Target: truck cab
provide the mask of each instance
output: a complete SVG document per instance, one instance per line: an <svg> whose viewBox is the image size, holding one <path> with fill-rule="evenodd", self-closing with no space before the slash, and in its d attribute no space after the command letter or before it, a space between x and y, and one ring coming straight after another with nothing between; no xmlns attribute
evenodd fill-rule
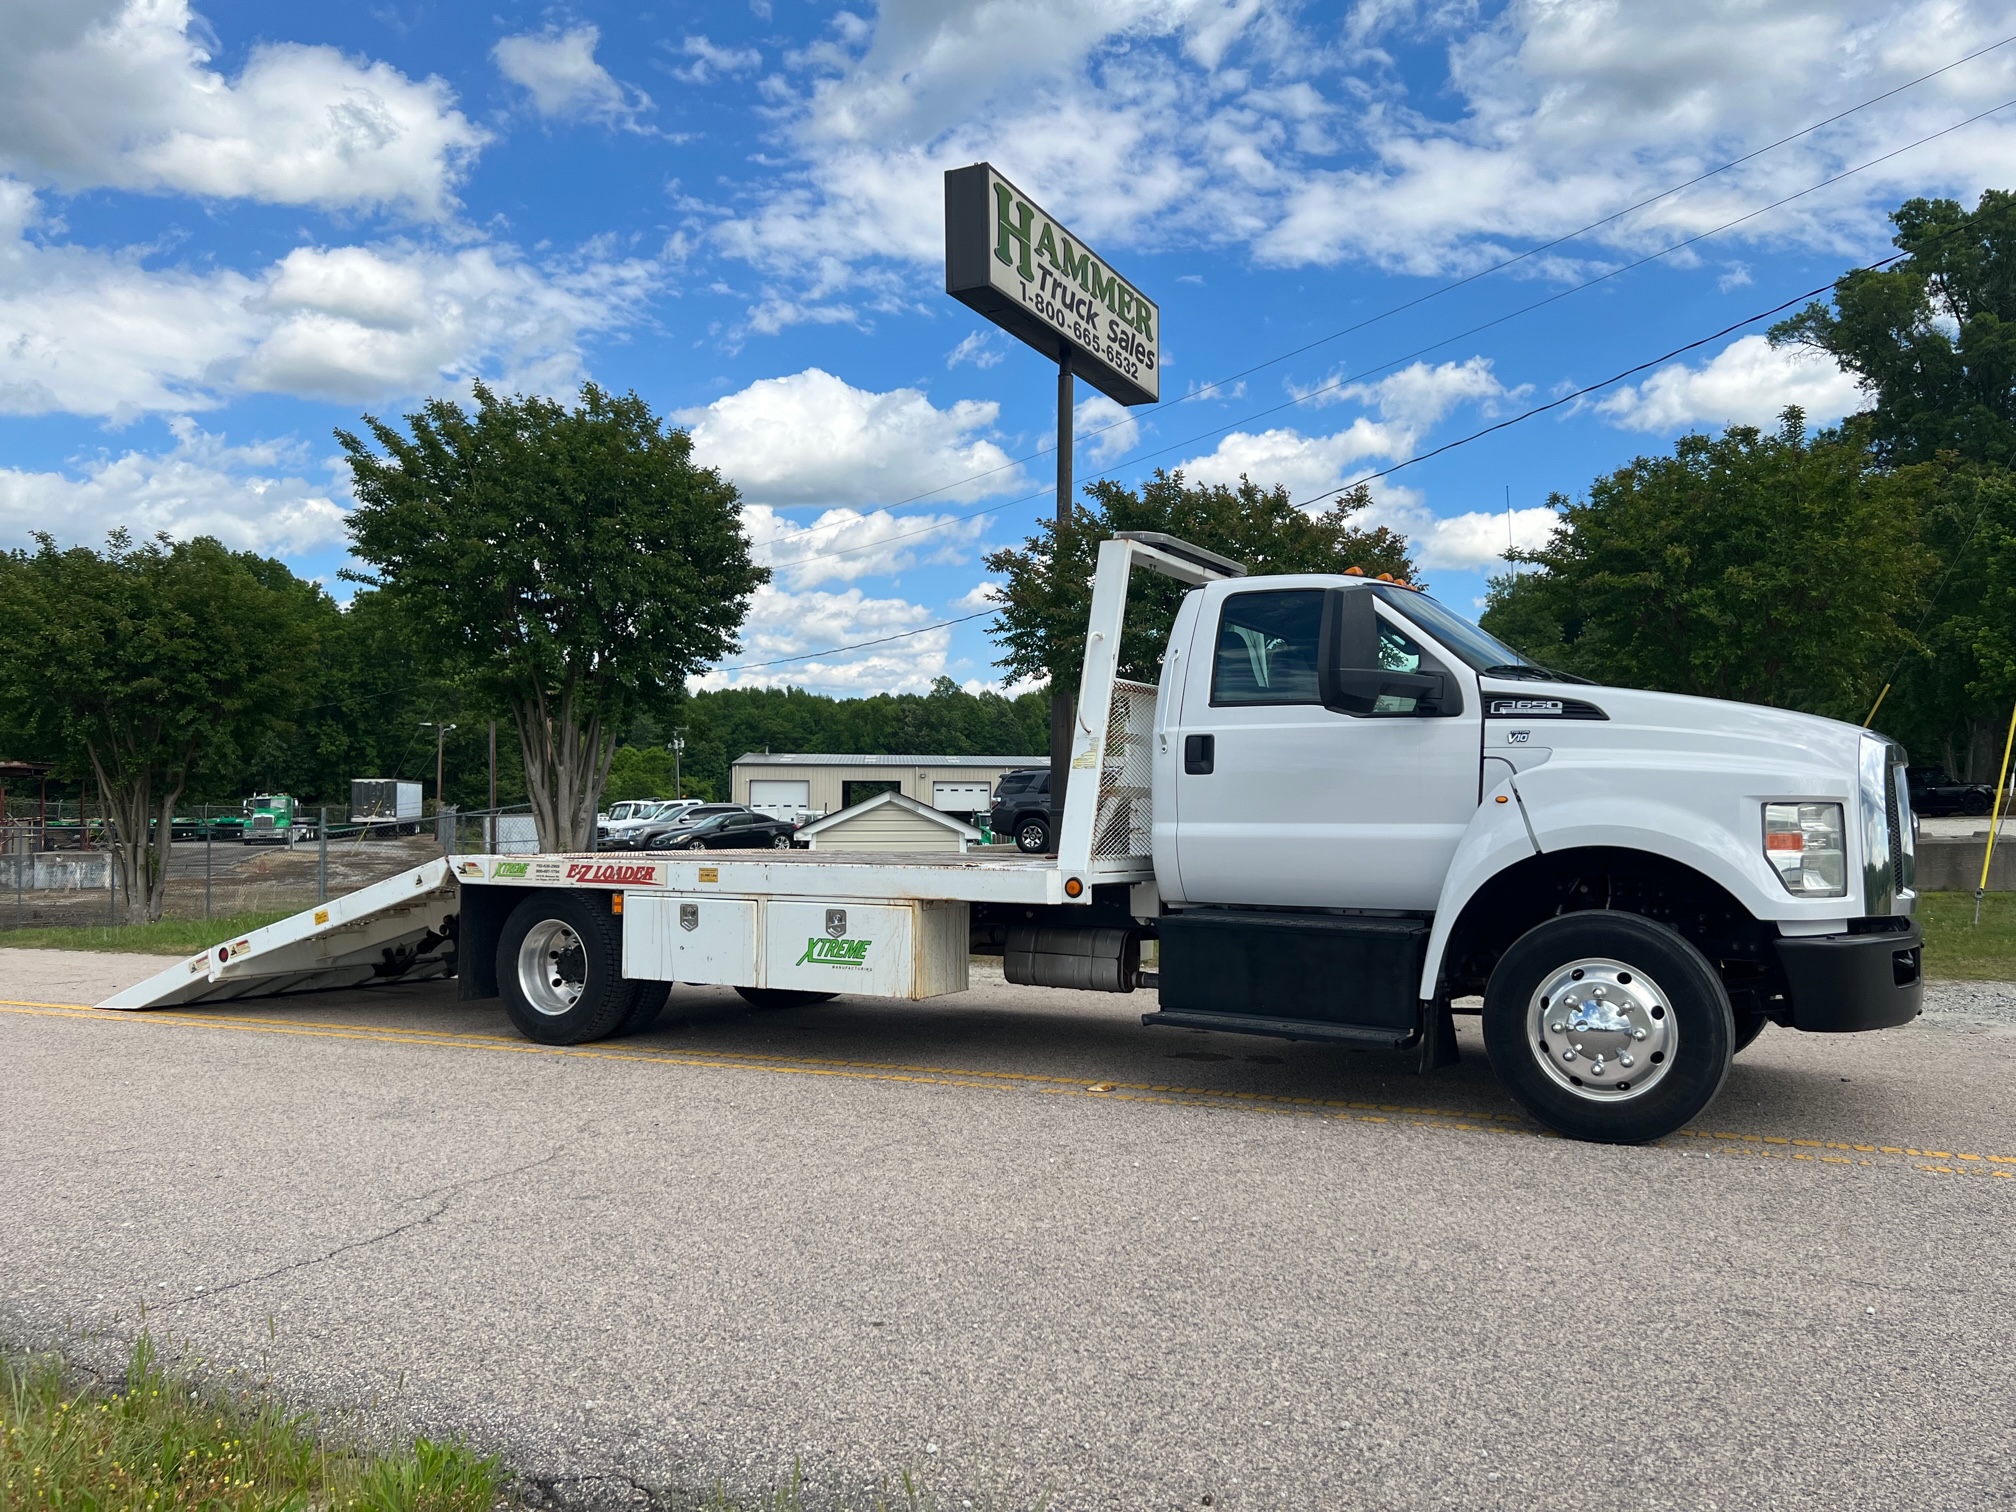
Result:
<svg viewBox="0 0 2016 1512"><path fill-rule="evenodd" d="M1154 753L1154 867L1162 907L1159 1023L1321 1038L1437 1041L1455 1004L1482 1013L1491 1059L1508 1086L1544 1123L1588 1138L1646 1138L1712 1098L1732 1057L1770 1023L1819 1032L1885 1027L1915 1017L1921 996L1909 800L1901 747L1851 725L1783 710L1590 684L1540 667L1419 591L1401 584L1327 575L1212 580L1186 595L1164 652Z"/></svg>

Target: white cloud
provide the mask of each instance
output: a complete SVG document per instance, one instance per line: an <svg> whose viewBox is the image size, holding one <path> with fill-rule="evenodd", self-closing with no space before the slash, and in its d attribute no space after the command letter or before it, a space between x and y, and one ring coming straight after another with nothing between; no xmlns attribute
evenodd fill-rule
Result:
<svg viewBox="0 0 2016 1512"><path fill-rule="evenodd" d="M992 341L992 331L976 330L964 337L947 356L946 365L948 369L970 361L976 368L984 370L999 364L1006 354Z"/></svg>
<svg viewBox="0 0 2016 1512"><path fill-rule="evenodd" d="M493 46L492 57L503 76L526 90L536 111L546 119L591 120L613 125L632 126L640 113L653 107L649 95L619 83L594 57L600 34L597 26L584 24L564 31L556 30L507 36Z"/></svg>
<svg viewBox="0 0 2016 1512"><path fill-rule="evenodd" d="M857 587L841 592L791 592L769 585L756 591L742 634L742 651L727 660L726 666L771 661L897 635L949 617L901 598L869 598ZM804 687L841 696L859 696L883 692L924 692L946 669L952 631L943 627L854 651L776 666L707 672L688 683L695 691L723 687Z"/></svg>
<svg viewBox="0 0 2016 1512"><path fill-rule="evenodd" d="M1370 463L1405 459L1421 448L1431 428L1460 406L1475 405L1490 415L1502 401L1519 399L1526 389L1507 389L1493 374L1488 359L1477 358L1435 365L1417 363L1376 382L1290 387L1315 405L1348 401L1377 410L1379 419L1361 413L1343 428L1325 435L1307 435L1291 427L1227 434L1212 453L1180 463L1181 470L1195 482L1235 484L1243 475L1262 487L1285 486L1293 500L1316 511L1329 506L1335 494L1377 470ZM1375 481L1372 506L1358 520L1365 526L1386 525L1408 536L1415 561L1425 569L1476 569L1503 559L1509 526L1512 542L1524 549L1544 542L1556 516L1545 507L1505 512L1480 511L1438 516L1415 489Z"/></svg>
<svg viewBox="0 0 2016 1512"><path fill-rule="evenodd" d="M809 368L794 375L757 381L704 407L680 412L673 417L692 431L696 459L721 469L752 502L774 506L891 504L928 491L943 501L973 500L1026 485L1020 469L996 443L983 437L999 415L996 403L962 400L940 410L920 390L904 387L880 393L857 388L818 368Z"/></svg>
<svg viewBox="0 0 2016 1512"><path fill-rule="evenodd" d="M960 562L988 525L986 518L962 519L954 515L895 515L885 509L863 511L846 507L825 510L811 521L791 520L765 505L745 505L741 516L759 562L775 568L792 588L805 588L827 581L847 582L902 572L919 563L944 564Z"/></svg>
<svg viewBox="0 0 2016 1512"><path fill-rule="evenodd" d="M713 44L705 35L692 35L684 39L680 52L694 61L685 68L674 71L676 76L686 82L697 84L707 83L717 76L735 76L751 72L761 66L761 52L755 48L728 48Z"/></svg>
<svg viewBox="0 0 2016 1512"><path fill-rule="evenodd" d="M184 417L170 423L177 443L165 453L129 452L81 457L64 473L0 468L0 543L19 547L35 529L50 531L64 544L97 544L111 528L123 527L142 540L160 531L178 539L211 534L233 548L294 555L343 541L347 494L331 462L328 481L318 486L299 476L311 463L304 447L288 440L231 447L223 436L202 431Z"/></svg>
<svg viewBox="0 0 2016 1512"><path fill-rule="evenodd" d="M449 251L397 242L368 247L299 248L259 273L149 268L138 251L108 252L37 241L25 234L37 208L22 186L0 180L0 413L71 412L125 419L144 412L204 410L236 391L282 392L349 403L411 396L487 375L508 386L558 392L579 380L584 337L628 318L657 279L656 264L640 260L532 265L506 248L478 246Z"/></svg>
<svg viewBox="0 0 2016 1512"><path fill-rule="evenodd" d="M452 189L489 136L455 109L453 93L440 79L413 80L384 63L352 58L331 47L268 43L255 48L235 79L215 70L187 0L11 0L0 8L0 169L67 191L104 187L339 207L395 207L420 218L445 219L456 207Z"/></svg>
<svg viewBox="0 0 2016 1512"><path fill-rule="evenodd" d="M951 609L967 614L992 609L999 604L1000 584L992 581L984 581L977 584L965 594L951 603Z"/></svg>
<svg viewBox="0 0 2016 1512"><path fill-rule="evenodd" d="M1736 340L1699 368L1679 362L1658 370L1641 384L1626 386L1594 406L1622 428L1652 432L1671 431L1698 424L1770 426L1787 405L1799 405L1813 424L1828 424L1864 407L1867 401L1856 380L1825 353L1794 347L1774 348L1763 335L1747 335Z"/></svg>
<svg viewBox="0 0 2016 1512"><path fill-rule="evenodd" d="M1289 426L1259 432L1233 431L1211 453L1179 464L1184 472L1197 482L1234 484L1243 475L1265 488L1283 484L1297 502L1347 484L1369 459L1402 459L1415 451L1430 428L1459 406L1471 402L1493 414L1498 402L1525 392L1505 388L1492 372L1490 359L1475 357L1461 363L1415 364L1375 382L1290 389L1316 406L1347 401L1378 410L1379 420L1361 414L1346 427L1326 435L1307 435Z"/></svg>
<svg viewBox="0 0 2016 1512"><path fill-rule="evenodd" d="M1131 411L1105 395L1095 393L1076 404L1073 417L1074 446L1087 460L1102 466L1124 456L1138 446L1140 439L1140 423Z"/></svg>
<svg viewBox="0 0 2016 1512"><path fill-rule="evenodd" d="M914 298L914 280L892 270L941 257L941 171L982 158L994 161L1101 249L1243 246L1264 263L1299 265L1365 261L1424 274L1471 268L1564 233L1941 65L2007 31L2005 9L1986 0L1703 0L1697 5L1617 5L1614 0L1512 0L1480 24L1476 6L1373 3L1355 9L1339 46L1278 9L1209 0L957 0L940 6L888 5L787 60L795 75L767 81L797 167L727 213L713 231L719 249L802 281L801 307L897 311ZM2016 50L1991 55L1617 223L1528 271L1555 278L1615 249L1643 250L1697 232L2008 98L2016 81ZM2016 121L1995 119L1949 136L1750 224L1724 241L1858 251L1882 240L1882 215L1906 193L1971 193L2006 179ZM1443 76L1421 80L1382 44L1399 30L1410 59L1447 58Z"/></svg>

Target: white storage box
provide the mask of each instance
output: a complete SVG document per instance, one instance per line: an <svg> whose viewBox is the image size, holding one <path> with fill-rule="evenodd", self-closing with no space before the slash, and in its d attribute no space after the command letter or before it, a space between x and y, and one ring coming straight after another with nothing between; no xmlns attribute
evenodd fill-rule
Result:
<svg viewBox="0 0 2016 1512"><path fill-rule="evenodd" d="M923 999L965 990L968 984L968 904L951 901L866 902L702 896L630 891L623 894L624 975L634 978L705 985L750 986Z"/></svg>

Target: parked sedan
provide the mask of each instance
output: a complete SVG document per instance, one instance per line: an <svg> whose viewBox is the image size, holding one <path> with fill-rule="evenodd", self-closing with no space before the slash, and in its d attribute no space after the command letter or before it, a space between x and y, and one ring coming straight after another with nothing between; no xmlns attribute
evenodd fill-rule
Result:
<svg viewBox="0 0 2016 1512"><path fill-rule="evenodd" d="M791 849L796 825L739 807L726 812L704 813L696 810L670 826L648 828L640 834L635 849L647 850L744 849L748 848Z"/></svg>

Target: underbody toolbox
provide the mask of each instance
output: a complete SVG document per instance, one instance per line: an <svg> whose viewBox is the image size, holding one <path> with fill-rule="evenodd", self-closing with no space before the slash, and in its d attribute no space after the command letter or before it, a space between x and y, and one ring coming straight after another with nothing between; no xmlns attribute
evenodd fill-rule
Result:
<svg viewBox="0 0 2016 1512"><path fill-rule="evenodd" d="M1160 920L1159 996L1163 1015L1204 1014L1271 1021L1255 1032L1281 1033L1280 1021L1376 1030L1403 1037L1418 1029L1420 1008L1416 993L1430 926L1424 919L1197 908L1172 914Z"/></svg>

